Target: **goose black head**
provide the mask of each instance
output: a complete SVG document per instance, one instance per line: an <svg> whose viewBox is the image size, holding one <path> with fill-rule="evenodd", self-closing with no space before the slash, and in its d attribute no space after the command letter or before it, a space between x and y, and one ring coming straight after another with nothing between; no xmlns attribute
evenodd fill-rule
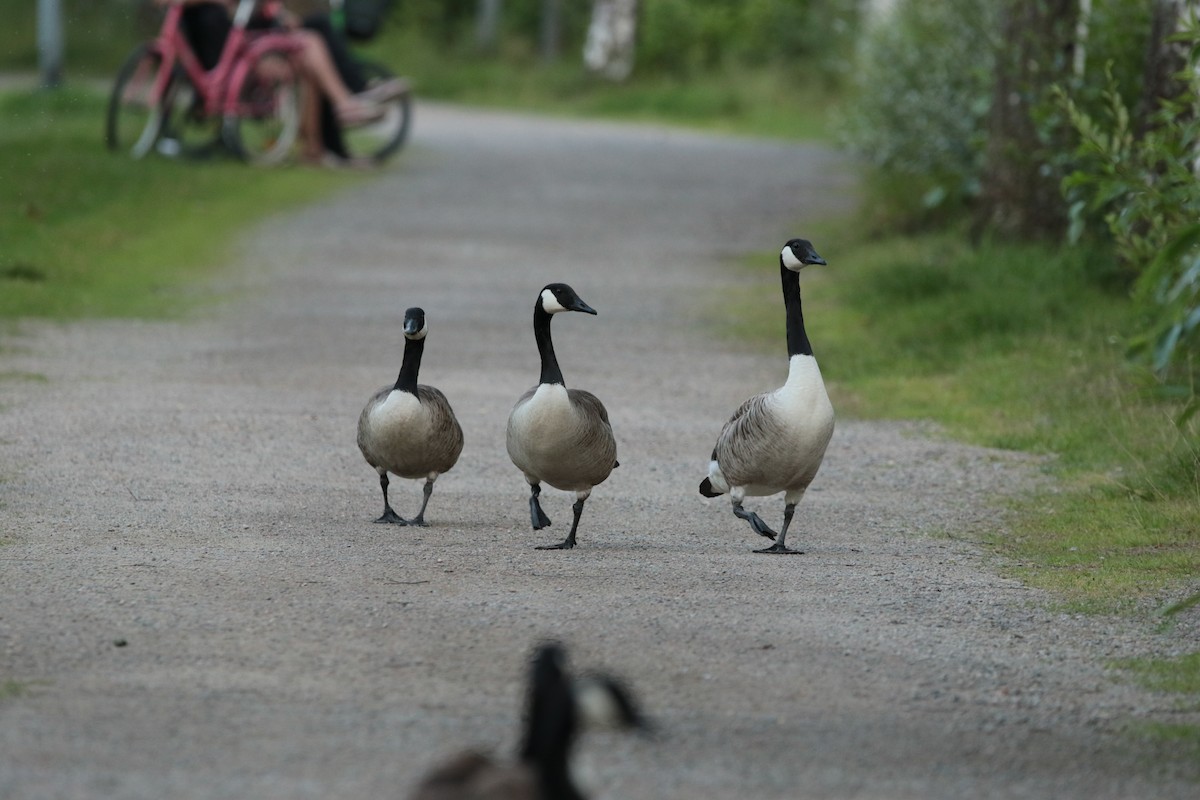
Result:
<svg viewBox="0 0 1200 800"><path fill-rule="evenodd" d="M427 326L425 317L425 313L422 308L417 307L413 307L406 310L403 327L404 336L408 340L416 341L424 338L427 333Z"/></svg>
<svg viewBox="0 0 1200 800"><path fill-rule="evenodd" d="M818 255L813 246L807 239L792 239L786 243L780 254L781 264L788 269L797 272L809 265L826 265L826 261Z"/></svg>
<svg viewBox="0 0 1200 800"><path fill-rule="evenodd" d="M546 313L553 314L565 311L575 311L594 315L598 313L580 298L570 286L564 283L551 283L544 287L539 296L538 307Z"/></svg>

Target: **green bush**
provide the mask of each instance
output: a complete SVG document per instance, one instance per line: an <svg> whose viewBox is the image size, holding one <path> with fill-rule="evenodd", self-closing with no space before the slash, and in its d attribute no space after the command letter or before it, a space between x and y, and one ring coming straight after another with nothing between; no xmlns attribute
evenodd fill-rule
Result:
<svg viewBox="0 0 1200 800"><path fill-rule="evenodd" d="M1148 131L1138 136L1133 119L1110 73L1105 120L1099 122L1080 108L1062 88L1057 97L1079 137L1074 170L1064 181L1064 191L1071 202L1072 238L1079 239L1086 233L1090 218L1102 217L1120 260L1133 280L1134 294L1145 319L1141 333L1135 340L1135 352L1146 358L1165 383L1166 393L1185 399L1184 421L1200 409L1196 393L1195 363L1200 350L1200 206L1200 182L1196 178L1197 155L1200 151L1200 120L1192 108L1200 82L1193 63L1177 76L1187 86L1178 100L1161 100ZM1182 35L1193 52L1200 41L1200 27L1193 26Z"/></svg>
<svg viewBox="0 0 1200 800"><path fill-rule="evenodd" d="M899 177L886 183L898 193L893 202L904 205L919 203L926 207L958 203L978 195L985 145L985 122L990 107L997 12L995 0L963 0L953 3L901 2L886 17L871 24L862 36L852 100L847 104L842 137L847 146L879 171Z"/></svg>

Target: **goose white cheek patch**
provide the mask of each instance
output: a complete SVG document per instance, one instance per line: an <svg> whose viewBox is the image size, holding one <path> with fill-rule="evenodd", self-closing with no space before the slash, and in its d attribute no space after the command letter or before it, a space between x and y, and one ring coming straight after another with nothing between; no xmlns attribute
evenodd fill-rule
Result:
<svg viewBox="0 0 1200 800"><path fill-rule="evenodd" d="M410 340L417 341L424 339L426 336L429 328L426 326L412 334L406 334L405 337Z"/></svg>
<svg viewBox="0 0 1200 800"><path fill-rule="evenodd" d="M803 262L798 259L792 251L791 247L785 246L781 252L781 256L784 266L790 270L795 271L799 271L805 266Z"/></svg>
<svg viewBox="0 0 1200 800"><path fill-rule="evenodd" d="M541 301L543 309L548 313L552 314L568 310L558 301L552 290L544 289L541 295Z"/></svg>

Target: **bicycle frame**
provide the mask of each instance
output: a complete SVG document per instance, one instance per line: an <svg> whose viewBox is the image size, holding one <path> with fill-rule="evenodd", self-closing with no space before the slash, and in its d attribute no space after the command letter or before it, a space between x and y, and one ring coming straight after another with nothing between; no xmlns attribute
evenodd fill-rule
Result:
<svg viewBox="0 0 1200 800"><path fill-rule="evenodd" d="M268 50L282 51L294 60L304 46L291 32L266 30L261 31L247 30L247 25L260 0L239 0L234 19L217 64L210 70L205 70L188 42L181 25L184 6L182 0L172 0L167 9L161 29L152 46L162 60L162 67L154 82L152 101L161 105L177 62L184 70L201 98L205 115L236 115L238 92L257 56Z"/></svg>

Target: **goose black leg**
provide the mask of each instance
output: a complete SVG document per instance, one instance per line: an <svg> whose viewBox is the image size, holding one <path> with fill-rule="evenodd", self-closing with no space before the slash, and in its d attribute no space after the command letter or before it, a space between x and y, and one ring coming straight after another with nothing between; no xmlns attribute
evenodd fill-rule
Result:
<svg viewBox="0 0 1200 800"><path fill-rule="evenodd" d="M753 552L772 554L803 554L803 551L793 549L786 547L785 542L786 535L794 514L796 503L785 505L784 520L782 528L774 545L770 547L756 550Z"/></svg>
<svg viewBox="0 0 1200 800"><path fill-rule="evenodd" d="M535 530L539 530L552 524L540 506L539 497L541 489L540 484L531 484L530 508L532 528Z"/></svg>
<svg viewBox="0 0 1200 800"><path fill-rule="evenodd" d="M427 479L423 488L423 501L420 509L416 517L408 520L408 524L423 527L428 526L423 516L433 491L433 479Z"/></svg>
<svg viewBox="0 0 1200 800"><path fill-rule="evenodd" d="M776 533L754 512L745 511L742 506L741 502L734 502L733 509L735 516L748 522L754 531L760 535L772 540L776 539Z"/></svg>
<svg viewBox="0 0 1200 800"><path fill-rule="evenodd" d="M400 517L390 506L388 499L388 491L389 481L386 472L380 473L380 483L383 494L385 505L384 511L380 518L376 519L374 523L386 523L402 525L408 525L407 521Z"/></svg>
<svg viewBox="0 0 1200 800"><path fill-rule="evenodd" d="M576 538L576 533L583 509L584 504L584 500L578 500L572 505L573 515L573 523L567 538L561 543L553 545L549 545L537 546L536 549L541 550L571 549L575 546Z"/></svg>

